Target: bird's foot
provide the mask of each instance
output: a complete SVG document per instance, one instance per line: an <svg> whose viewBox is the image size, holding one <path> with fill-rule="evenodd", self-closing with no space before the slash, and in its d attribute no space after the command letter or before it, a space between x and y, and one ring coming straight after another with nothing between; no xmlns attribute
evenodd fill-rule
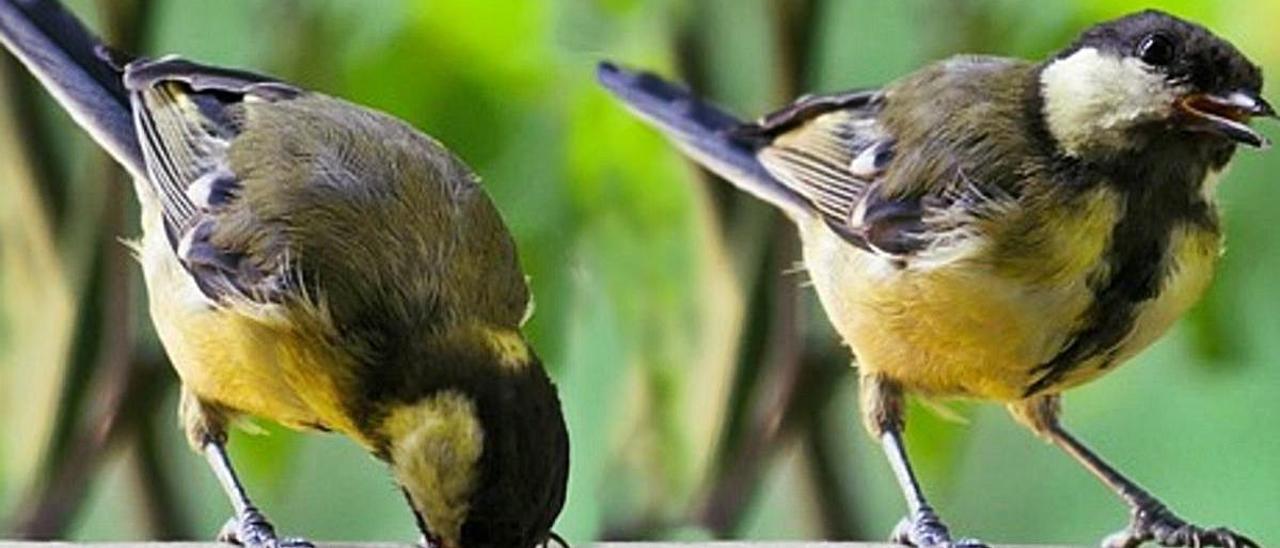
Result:
<svg viewBox="0 0 1280 548"><path fill-rule="evenodd" d="M1206 529L1188 523L1177 516L1160 503L1152 501L1138 506L1133 510L1130 525L1125 529L1113 534L1105 539L1102 545L1106 548L1134 548L1148 541L1167 547L1193 547L1258 548L1258 544L1249 538L1226 528L1221 527Z"/></svg>
<svg viewBox="0 0 1280 548"><path fill-rule="evenodd" d="M255 508L249 507L245 512L228 520L218 535L218 541L239 545L248 548L314 548L313 544L307 540L296 538L278 538L273 527L263 514Z"/></svg>
<svg viewBox="0 0 1280 548"><path fill-rule="evenodd" d="M929 508L925 508L902 519L895 528L890 538L891 542L919 548L987 548L986 544L974 539L965 539L953 540L948 529L934 511Z"/></svg>

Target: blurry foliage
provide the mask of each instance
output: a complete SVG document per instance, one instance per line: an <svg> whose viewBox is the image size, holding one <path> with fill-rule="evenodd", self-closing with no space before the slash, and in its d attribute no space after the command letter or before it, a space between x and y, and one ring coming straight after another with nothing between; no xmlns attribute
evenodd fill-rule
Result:
<svg viewBox="0 0 1280 548"><path fill-rule="evenodd" d="M767 345L741 340L770 308L757 289L804 281L765 259L771 238L764 210L706 181L663 140L625 112L593 84L594 62L607 57L669 74L692 68L703 92L750 118L780 104L771 9L790 0L422 0L232 1L154 0L143 53L176 52L208 62L253 68L398 115L445 143L477 170L515 235L538 305L528 331L560 387L573 441L569 503L556 529L575 542L602 536L700 538L718 534L763 538L885 535L904 508L887 467L858 424L849 361L807 289L798 301L802 376L798 411L784 417L799 435L778 437L761 464L762 482L749 481L741 524L720 532L701 530L698 506L728 474L733 457L725 424L752 425L749 414L769 393L748 393L740 371L766 375ZM1265 544L1280 541L1273 497L1280 489L1280 408L1278 355L1280 246L1272 223L1280 201L1269 180L1280 166L1280 156L1244 152L1222 189L1231 246L1211 295L1172 335L1124 369L1067 397L1067 420L1119 465L1192 519L1234 524ZM14 70L0 75L0 348L0 516L17 516L37 490L69 365L77 326L93 289L93 257L118 234L103 234L105 189L85 139L41 97L37 109L16 109ZM1124 508L1068 459L1017 429L996 406L955 404L961 425L913 405L908 440L934 504L965 534L1006 542L1093 542L1125 520ZM816 92L879 85L928 61L961 51L1039 57L1060 46L1085 24L1141 7L1137 1L1092 0L1073 3L835 0L819 3L803 76ZM324 539L415 539L410 514L380 466L349 442L332 436L300 436L266 424L266 435L234 434L232 450L255 497L284 531ZM145 398L122 443L111 444L66 535L89 539L131 539L157 535L211 536L230 511L201 459L189 452L177 431L173 377L163 370L155 397ZM1280 2L1155 2L1210 25L1276 73L1280 67L1280 41L1273 32ZM136 269L129 265L136 361L158 353L142 306ZM82 0L70 4L98 26L95 4ZM32 123L48 137L24 140L15 131ZM88 394L79 412L91 416L99 394ZM31 157L23 148L41 140L50 144ZM699 59L677 59L680 40ZM824 383L827 390L807 391L805 383Z"/></svg>

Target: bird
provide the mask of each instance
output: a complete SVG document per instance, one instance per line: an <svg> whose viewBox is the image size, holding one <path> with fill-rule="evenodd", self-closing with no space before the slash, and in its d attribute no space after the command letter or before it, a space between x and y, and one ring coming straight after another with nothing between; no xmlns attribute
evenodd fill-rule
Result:
<svg viewBox="0 0 1280 548"><path fill-rule="evenodd" d="M1061 421L1061 393L1108 373L1155 341L1203 295L1222 250L1223 228L1213 192L1238 146L1267 148L1269 140L1248 124L1253 118L1277 116L1262 96L1262 71L1233 45L1202 26L1161 11L1146 10L1096 24L1048 59L1033 61L994 56L959 55L934 62L876 89L807 96L750 123L655 74L603 60L596 69L599 82L640 119L656 128L696 163L785 214L798 228L804 266L828 319L852 352L858 371L861 414L866 430L880 442L907 502L907 515L892 531L892 541L920 547L980 546L980 541L954 536L923 493L903 446L904 397L974 399L1004 404L1015 420L1070 455L1121 497L1131 510L1127 527L1103 540L1104 546L1131 547L1150 541L1166 546L1258 546L1232 529L1202 527L1189 523L1074 437Z"/></svg>
<svg viewBox="0 0 1280 548"><path fill-rule="evenodd" d="M279 535L238 479L226 449L229 430L240 417L262 417L302 431L331 431L347 436L386 464L408 503L426 545L437 548L526 547L564 541L550 531L565 502L570 442L557 390L521 327L530 311L530 295L513 238L475 173L445 146L395 117L286 82L242 70L203 65L177 57L131 58L102 44L74 15L54 0L0 0L0 43L26 67L80 126L132 176L141 212L142 237L133 246L145 280L151 319L181 382L180 419L192 447L206 458L235 510L218 538L248 546L307 546L307 540Z"/></svg>

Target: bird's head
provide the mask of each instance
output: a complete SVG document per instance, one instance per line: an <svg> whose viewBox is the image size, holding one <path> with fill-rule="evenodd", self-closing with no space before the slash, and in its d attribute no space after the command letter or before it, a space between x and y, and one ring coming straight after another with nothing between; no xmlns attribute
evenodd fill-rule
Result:
<svg viewBox="0 0 1280 548"><path fill-rule="evenodd" d="M381 422L382 451L416 516L428 548L530 548L547 544L554 537L550 530L564 503L568 471L568 436L556 390L538 360L518 332L474 328L433 349L431 358L439 363L425 394L389 408Z"/></svg>
<svg viewBox="0 0 1280 548"><path fill-rule="evenodd" d="M1267 139L1247 124L1254 116L1276 116L1270 105L1261 97L1262 71L1231 44L1200 26L1151 9L1091 27L1072 44L1044 64L1039 79L1045 125L1064 153L1076 157L1115 157L1140 149L1155 140L1172 136L1208 146L1232 148L1237 143L1261 148L1270 145Z"/></svg>

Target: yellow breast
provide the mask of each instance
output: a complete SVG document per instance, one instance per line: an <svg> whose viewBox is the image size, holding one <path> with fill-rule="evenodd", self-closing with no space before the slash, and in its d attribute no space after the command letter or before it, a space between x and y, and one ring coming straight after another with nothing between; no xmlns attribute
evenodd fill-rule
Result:
<svg viewBox="0 0 1280 548"><path fill-rule="evenodd" d="M1000 400L1018 400L1026 388L1029 370L1036 364L1042 363L1064 344L1073 321L1090 305L1091 295L1083 281L1054 291L1037 291L979 268L942 269L927 271L897 271L883 259L853 250L835 237L821 238L806 251L807 261L820 298L838 332L851 347L863 372L886 374L914 392L937 396L969 396ZM813 264L827 262L828 267Z"/></svg>
<svg viewBox="0 0 1280 548"><path fill-rule="evenodd" d="M343 388L353 382L350 358L330 346L320 331L294 319L277 305L240 305L214 306L202 293L179 262L159 228L159 215L144 201L144 237L137 251L145 275L152 318L162 343L185 388L203 401L215 403L236 411L266 418L294 428L327 428L360 438L342 400Z"/></svg>
<svg viewBox="0 0 1280 548"><path fill-rule="evenodd" d="M899 268L888 260L853 247L820 223L802 226L805 259L813 284L834 326L855 353L860 369L893 378L914 392L937 396L962 396L1007 401L1022 399L1037 366L1049 361L1066 345L1094 298L1087 281L1100 273L1111 229L1121 212L1116 192L1100 186L1058 214L1037 214L1038 224L996 228L1026 232L1027 248L1011 253L996 247L1009 244L1010 238L978 238L927 264ZM1218 247L1217 235L1188 229L1175 233L1169 258L1176 263L1158 298L1140 305L1133 331L1118 350L1117 362L1152 343L1198 298L1208 284ZM1084 363L1058 386L1062 388L1092 379L1103 371Z"/></svg>

